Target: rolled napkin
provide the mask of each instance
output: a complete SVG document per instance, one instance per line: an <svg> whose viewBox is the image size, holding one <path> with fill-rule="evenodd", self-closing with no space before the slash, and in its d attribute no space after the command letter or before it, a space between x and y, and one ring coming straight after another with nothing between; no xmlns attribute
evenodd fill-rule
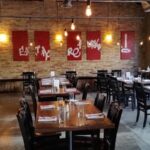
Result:
<svg viewBox="0 0 150 150"><path fill-rule="evenodd" d="M42 89L44 90L40 90L39 93L42 94L47 94L51 93L51 89Z"/></svg>
<svg viewBox="0 0 150 150"><path fill-rule="evenodd" d="M104 114L102 113L97 113L93 114L87 114L85 115L86 119L97 119L104 118Z"/></svg>
<svg viewBox="0 0 150 150"><path fill-rule="evenodd" d="M66 92L76 92L76 88L68 88L67 87Z"/></svg>
<svg viewBox="0 0 150 150"><path fill-rule="evenodd" d="M82 101L75 101L75 105L85 105L90 104L90 102Z"/></svg>
<svg viewBox="0 0 150 150"><path fill-rule="evenodd" d="M57 116L50 116L52 117L46 116L39 116L38 121L41 122L56 122L57 120Z"/></svg>
<svg viewBox="0 0 150 150"><path fill-rule="evenodd" d="M41 110L54 109L55 107L55 105L41 105L40 108Z"/></svg>

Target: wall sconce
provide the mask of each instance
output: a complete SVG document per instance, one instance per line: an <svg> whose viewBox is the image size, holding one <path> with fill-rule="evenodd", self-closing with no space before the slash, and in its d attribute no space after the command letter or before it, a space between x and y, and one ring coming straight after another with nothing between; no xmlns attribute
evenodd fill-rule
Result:
<svg viewBox="0 0 150 150"><path fill-rule="evenodd" d="M116 45L119 46L120 46L120 42L117 42Z"/></svg>
<svg viewBox="0 0 150 150"><path fill-rule="evenodd" d="M148 40L150 41L150 36L148 36Z"/></svg>
<svg viewBox="0 0 150 150"><path fill-rule="evenodd" d="M6 43L8 40L8 36L6 34L2 33L0 35L0 42L2 43Z"/></svg>
<svg viewBox="0 0 150 150"><path fill-rule="evenodd" d="M71 30L75 30L74 18L73 20L72 18L71 26Z"/></svg>
<svg viewBox="0 0 150 150"><path fill-rule="evenodd" d="M61 43L63 39L61 34L56 34L55 40L57 41L55 42Z"/></svg>
<svg viewBox="0 0 150 150"><path fill-rule="evenodd" d="M112 41L112 35L113 34L109 33L105 35L105 39L104 39L106 43L111 43Z"/></svg>
<svg viewBox="0 0 150 150"><path fill-rule="evenodd" d="M80 41L78 40L80 40L80 36L78 34L76 37L76 40Z"/></svg>
<svg viewBox="0 0 150 150"><path fill-rule="evenodd" d="M86 15L86 16L90 17L92 14L91 5L91 1L89 0L87 0L87 4L85 13Z"/></svg>
<svg viewBox="0 0 150 150"><path fill-rule="evenodd" d="M67 37L68 35L68 33L65 27L64 32L64 36Z"/></svg>
<svg viewBox="0 0 150 150"><path fill-rule="evenodd" d="M29 45L30 46L32 47L33 46L33 42L30 42Z"/></svg>

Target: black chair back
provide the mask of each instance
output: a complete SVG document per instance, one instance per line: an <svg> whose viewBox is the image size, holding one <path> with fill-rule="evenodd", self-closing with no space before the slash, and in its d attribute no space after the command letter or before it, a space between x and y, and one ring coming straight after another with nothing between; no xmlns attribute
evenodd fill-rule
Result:
<svg viewBox="0 0 150 150"><path fill-rule="evenodd" d="M23 138L25 150L32 150L34 149L33 138L32 133L31 135L30 128L28 122L28 117L27 119L26 112L22 109L20 109L17 114L17 116L16 114L17 118L21 132Z"/></svg>
<svg viewBox="0 0 150 150"><path fill-rule="evenodd" d="M76 87L77 83L77 75L76 71L66 71L66 78L69 80L73 87Z"/></svg>
<svg viewBox="0 0 150 150"><path fill-rule="evenodd" d="M99 110L103 112L104 106L106 99L107 98L103 95L100 97L99 98L97 101L97 105L96 106Z"/></svg>
<svg viewBox="0 0 150 150"><path fill-rule="evenodd" d="M33 84L34 81L33 81L35 78L35 73L33 72L23 72L22 75L23 79L23 83L24 85L28 85Z"/></svg>
<svg viewBox="0 0 150 150"><path fill-rule="evenodd" d="M89 83L85 83L83 91L82 100L86 100L87 99L87 95L90 87Z"/></svg>
<svg viewBox="0 0 150 150"><path fill-rule="evenodd" d="M122 70L112 70L111 73L113 76L121 76L122 74Z"/></svg>
<svg viewBox="0 0 150 150"><path fill-rule="evenodd" d="M36 93L34 89L34 86L31 86L30 84L29 89L30 93L33 104L33 109L35 117L36 118L37 104L37 98Z"/></svg>
<svg viewBox="0 0 150 150"><path fill-rule="evenodd" d="M97 70L97 74L101 73L106 74L108 73L108 70Z"/></svg>
<svg viewBox="0 0 150 150"><path fill-rule="evenodd" d="M98 91L95 98L94 105L97 106L97 104L99 97L99 93L100 95L99 91Z"/></svg>
<svg viewBox="0 0 150 150"><path fill-rule="evenodd" d="M137 103L137 107L146 107L146 98L147 100L146 93L144 92L143 85L141 83L135 82L134 83L134 87L136 94Z"/></svg>
<svg viewBox="0 0 150 150"><path fill-rule="evenodd" d="M114 129L105 129L104 132L104 138L107 143L108 141L109 149L111 150L115 150L116 137L117 135L119 125L122 113L122 108L120 108L119 104L115 102L112 102L109 107L109 108L107 116L110 120L114 123L115 127Z"/></svg>
<svg viewBox="0 0 150 150"><path fill-rule="evenodd" d="M32 134L34 134L34 129L32 116L29 104L28 103L25 99L26 98L22 98L20 101L20 105L23 110L25 111L27 119L28 119L28 121L30 128Z"/></svg>
<svg viewBox="0 0 150 150"><path fill-rule="evenodd" d="M97 86L98 90L102 93L102 92L107 93L108 85L108 80L106 74L102 73L98 73L100 74L97 74Z"/></svg>

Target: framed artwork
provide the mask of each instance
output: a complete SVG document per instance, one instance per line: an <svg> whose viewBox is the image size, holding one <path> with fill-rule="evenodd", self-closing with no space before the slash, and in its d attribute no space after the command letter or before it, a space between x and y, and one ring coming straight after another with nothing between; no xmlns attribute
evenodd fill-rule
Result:
<svg viewBox="0 0 150 150"><path fill-rule="evenodd" d="M27 31L12 31L12 36L13 52L13 60L16 61L29 61L29 55L28 40L28 35Z"/></svg>
<svg viewBox="0 0 150 150"><path fill-rule="evenodd" d="M86 52L87 60L99 60L101 57L101 38L100 31L87 31L86 36L87 41L86 44Z"/></svg>
<svg viewBox="0 0 150 150"><path fill-rule="evenodd" d="M71 61L74 60L81 60L82 56L82 49L81 51L82 42L80 36L81 38L81 32L75 31L70 31L72 32L68 32L67 41L67 59Z"/></svg>
<svg viewBox="0 0 150 150"><path fill-rule="evenodd" d="M126 60L131 59L134 53L135 38L135 32L133 31L121 31L121 42L120 53L120 57L122 60Z"/></svg>
<svg viewBox="0 0 150 150"><path fill-rule="evenodd" d="M48 31L35 31L34 34L35 50L36 51L35 56L35 61L46 61L50 60L50 36Z"/></svg>

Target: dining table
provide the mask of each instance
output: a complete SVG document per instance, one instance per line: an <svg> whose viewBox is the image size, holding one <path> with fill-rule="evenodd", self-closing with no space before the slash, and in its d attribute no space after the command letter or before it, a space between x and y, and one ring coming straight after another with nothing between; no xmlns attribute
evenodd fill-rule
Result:
<svg viewBox="0 0 150 150"><path fill-rule="evenodd" d="M35 122L35 131L39 133L50 133L68 131L69 133L69 150L73 149L72 145L73 141L72 134L73 131L87 130L100 129L111 129L115 127L113 123L107 117L107 116L94 106L91 100L81 101L80 100L64 101L60 100L62 101L39 102L37 104L37 114ZM61 115L62 117L62 112L60 108L63 108L63 121L60 121ZM82 105L82 110L81 108ZM81 114L82 111L82 116Z"/></svg>
<svg viewBox="0 0 150 150"><path fill-rule="evenodd" d="M57 88L50 87L48 88L43 87L45 88L40 88L38 91L38 95L40 98L49 97L69 97L70 93L71 94L77 95L81 93L80 92L77 88L72 87L68 88L64 86L61 87L57 89Z"/></svg>
<svg viewBox="0 0 150 150"><path fill-rule="evenodd" d="M51 77L41 78L39 81L39 86L42 87L48 87L53 86L54 82L54 80L59 80L59 84L62 86L67 85L65 86L70 85L72 84L70 82L66 77L62 76L59 76L55 77Z"/></svg>

